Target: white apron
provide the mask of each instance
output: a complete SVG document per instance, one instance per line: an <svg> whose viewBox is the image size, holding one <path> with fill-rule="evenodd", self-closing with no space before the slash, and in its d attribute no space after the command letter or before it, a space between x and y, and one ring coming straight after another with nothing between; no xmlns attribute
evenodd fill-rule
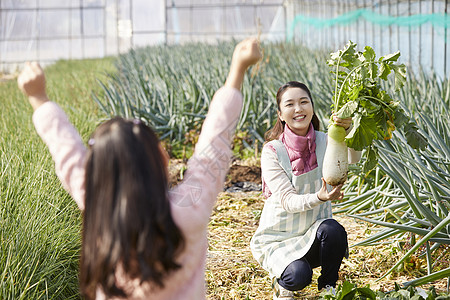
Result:
<svg viewBox="0 0 450 300"><path fill-rule="evenodd" d="M250 247L253 255L263 268L269 272L272 276L279 278L287 266L293 261L301 258L307 253L315 239L317 229L321 222L332 217L332 210L330 201L327 201L309 210L303 212L291 213L284 210L279 199L272 194L265 202L261 216L259 226L251 240ZM327 143L327 137L325 133L316 131L316 154L318 167L306 173L297 176L293 175L291 163L286 149L282 142L278 140L274 140L269 142L275 149L281 166L285 171L290 179L298 194L302 194L315 193L319 191L322 185L322 166Z"/></svg>

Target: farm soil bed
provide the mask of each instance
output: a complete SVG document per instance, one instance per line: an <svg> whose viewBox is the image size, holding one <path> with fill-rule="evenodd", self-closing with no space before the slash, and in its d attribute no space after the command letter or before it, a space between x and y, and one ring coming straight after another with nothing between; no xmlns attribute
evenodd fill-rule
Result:
<svg viewBox="0 0 450 300"><path fill-rule="evenodd" d="M258 225L260 212L263 206L263 197L260 192L232 193L219 193L218 201L212 214L208 230L209 246L206 275L208 299L272 299L271 282L267 272L261 268L253 258L249 246L250 240ZM395 283L403 283L426 274L426 261L414 257L404 266L404 270L377 281L406 251L399 250L396 244L388 242L382 245L367 247L351 247L377 229L364 223L345 216L337 215L335 217L347 230L350 249L349 259L344 259L340 271L340 277L338 284L345 280L358 285L360 287L368 285L371 289L386 292L393 290ZM315 268L312 284L297 294L297 299L318 299L317 282L319 270ZM447 281L441 280L433 284L437 292L445 292ZM427 289L429 285L421 287Z"/></svg>
<svg viewBox="0 0 450 300"><path fill-rule="evenodd" d="M225 179L225 184L224 188L228 188L232 186L237 183L244 182L250 182L258 184L261 184L261 170L258 161L255 159L248 159L244 161L235 161L231 164L230 169ZM181 159L171 159L169 166L169 180L173 186L174 185L181 181L183 176L183 173L186 167L186 163Z"/></svg>
<svg viewBox="0 0 450 300"><path fill-rule="evenodd" d="M254 260L249 247L250 240L258 225L260 214L264 204L264 198L259 190L251 192L220 193L209 223L208 232L209 245L206 270L207 292L207 299L272 299L271 282L267 272ZM350 251L350 256L342 262L338 284L347 281L356 284L360 287L368 286L373 290L379 290L385 292L393 290L395 283L403 283L422 276L426 274L426 261L421 258L413 257L403 266L401 271L392 274L381 280L377 281L407 250L401 250L398 245L388 241L384 244L367 247L353 246L379 229L368 224L343 215L333 216L347 229ZM257 162L235 162L232 166L228 175L225 187L230 186L239 180L260 182L260 171ZM315 269L312 284L300 292L296 294L297 299L318 299L317 280L319 273L319 269ZM174 184L179 181L180 171L184 165L179 161L171 161L171 179ZM446 292L447 280L440 280L432 284L438 292ZM422 286L426 290L430 285Z"/></svg>

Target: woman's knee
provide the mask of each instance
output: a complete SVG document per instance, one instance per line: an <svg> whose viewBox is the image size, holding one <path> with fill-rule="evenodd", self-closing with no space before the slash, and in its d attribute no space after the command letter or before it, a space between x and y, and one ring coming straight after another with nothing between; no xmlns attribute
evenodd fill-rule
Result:
<svg viewBox="0 0 450 300"><path fill-rule="evenodd" d="M304 259L300 259L295 261L288 265L278 281L281 286L288 290L294 291L301 290L307 286L311 283L312 279L313 272L311 267L308 262Z"/></svg>
<svg viewBox="0 0 450 300"><path fill-rule="evenodd" d="M347 238L347 234L345 228L335 220L333 219L328 219L324 221L323 221L319 227L318 230L318 236L319 234L321 240L327 239L328 242L334 242L341 243L344 239L346 242Z"/></svg>

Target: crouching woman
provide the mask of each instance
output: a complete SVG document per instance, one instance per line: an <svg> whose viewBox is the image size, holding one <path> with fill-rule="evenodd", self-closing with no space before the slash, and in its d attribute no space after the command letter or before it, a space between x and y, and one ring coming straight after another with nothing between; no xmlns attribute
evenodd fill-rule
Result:
<svg viewBox="0 0 450 300"><path fill-rule="evenodd" d="M327 144L327 135L319 130L319 120L315 114L311 94L306 85L293 81L281 86L277 93L278 119L274 127L266 133L266 142L261 153L261 166L263 186L263 193L266 198L259 225L251 241L251 248L254 258L273 276L274 299L293 299L293 291L301 290L312 282L312 269L321 266L321 274L318 280L318 289L331 289L335 287L341 262L348 249L347 235L344 227L332 218L331 201L343 199L342 184L334 187L328 187L322 177L323 160ZM334 117L336 124L348 130L351 124L351 119L342 119ZM360 153L349 148L349 163L354 163L360 160Z"/></svg>

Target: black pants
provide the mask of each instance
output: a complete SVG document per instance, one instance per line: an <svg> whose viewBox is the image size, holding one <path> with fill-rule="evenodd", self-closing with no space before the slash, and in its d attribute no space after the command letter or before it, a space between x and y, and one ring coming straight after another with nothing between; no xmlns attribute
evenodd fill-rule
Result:
<svg viewBox="0 0 450 300"><path fill-rule="evenodd" d="M333 219L326 219L318 228L315 240L311 248L306 255L302 258L294 261L287 266L278 280L278 283L287 290L296 291L304 288L311 283L313 273L312 269L321 266L321 274L318 280L318 288L319 290L328 285L335 287L338 277L338 273L342 260L346 253L348 247L347 234L343 226Z"/></svg>

